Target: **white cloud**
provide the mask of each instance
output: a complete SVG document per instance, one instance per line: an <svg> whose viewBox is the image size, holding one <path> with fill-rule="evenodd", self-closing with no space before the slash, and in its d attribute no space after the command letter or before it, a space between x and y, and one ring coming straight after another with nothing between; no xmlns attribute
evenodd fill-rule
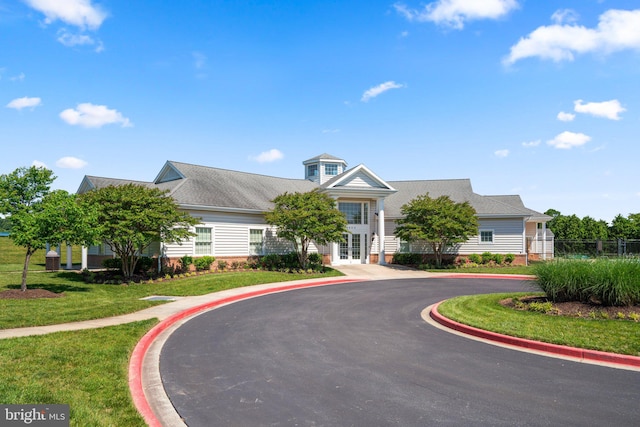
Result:
<svg viewBox="0 0 640 427"><path fill-rule="evenodd" d="M365 91L362 96L361 101L363 102L367 102L371 99L376 97L385 92L392 89L396 89L405 87L405 85L397 83L393 81L388 81L377 86L371 88Z"/></svg>
<svg viewBox="0 0 640 427"><path fill-rule="evenodd" d="M132 127L133 125L128 118L123 117L121 113L114 109L109 109L103 105L96 105L89 103L82 103L77 105L77 109L66 109L59 114L60 118L70 125L79 125L85 127L92 128L96 127L98 128L108 124L121 124L122 127Z"/></svg>
<svg viewBox="0 0 640 427"><path fill-rule="evenodd" d="M535 147L539 145L540 145L541 141L540 140L536 140L534 141L524 142L523 141L522 146L527 148L531 147Z"/></svg>
<svg viewBox="0 0 640 427"><path fill-rule="evenodd" d="M48 169L47 165L45 163L38 160L34 160L31 165L40 168L46 168Z"/></svg>
<svg viewBox="0 0 640 427"><path fill-rule="evenodd" d="M93 45L97 43L92 37L85 34L73 34L69 32L65 29L58 30L58 36L57 41L66 46L71 47L79 45Z"/></svg>
<svg viewBox="0 0 640 427"><path fill-rule="evenodd" d="M560 17L554 13L555 25L539 27L527 36L519 40L517 44L512 46L509 55L502 61L506 65L510 65L522 59L530 57L538 57L542 59L549 59L557 62L574 59L575 54L592 53L608 54L614 52L629 49L640 50L640 9L631 11L611 9L599 16L599 22L596 28L588 28L574 24L571 20L567 21L566 16ZM566 25L562 22L571 22Z"/></svg>
<svg viewBox="0 0 640 427"><path fill-rule="evenodd" d="M503 149L499 150L496 150L494 153L495 156L500 158L504 158L508 156L509 154L509 150L507 149Z"/></svg>
<svg viewBox="0 0 640 427"><path fill-rule="evenodd" d="M282 159L284 156L280 150L276 149L272 149L261 153L257 156L253 157L250 157L250 160L256 161L260 163L266 163L276 161Z"/></svg>
<svg viewBox="0 0 640 427"><path fill-rule="evenodd" d="M192 52L192 54L194 61L194 67L197 69L202 69L205 67L207 58L205 55L199 52Z"/></svg>
<svg viewBox="0 0 640 427"><path fill-rule="evenodd" d="M568 131L564 131L556 136L554 139L547 141L547 144L555 148L560 149L570 149L574 147L582 146L592 139L590 137L582 133L576 133Z"/></svg>
<svg viewBox="0 0 640 427"><path fill-rule="evenodd" d="M56 162L56 166L67 169L80 169L88 165L86 161L73 157L68 156L60 158Z"/></svg>
<svg viewBox="0 0 640 427"><path fill-rule="evenodd" d="M411 9L401 3L393 4L396 11L410 21L426 22L427 21L451 27L455 29L462 29L466 21L489 19L498 19L506 15L513 10L519 7L518 2L514 0L438 0L428 4L421 10Z"/></svg>
<svg viewBox="0 0 640 427"><path fill-rule="evenodd" d="M584 104L582 100L578 100L574 101L574 109L576 112L593 115L593 116L607 118L613 120L620 120L619 114L627 110L623 107L622 107L619 101L614 99L612 100L601 102L591 102Z"/></svg>
<svg viewBox="0 0 640 427"><path fill-rule="evenodd" d="M17 81L21 82L24 81L25 77L26 77L23 71L19 75L11 77L10 78L11 81Z"/></svg>
<svg viewBox="0 0 640 427"><path fill-rule="evenodd" d="M572 121L575 119L575 114L564 112L559 112L557 116L557 119L561 121L567 122Z"/></svg>
<svg viewBox="0 0 640 427"><path fill-rule="evenodd" d="M49 24L57 20L84 29L97 29L107 17L107 13L101 9L99 5L93 5L91 0L24 0L29 6L45 15L45 23Z"/></svg>
<svg viewBox="0 0 640 427"><path fill-rule="evenodd" d="M557 24L560 25L565 23L570 24L577 22L579 18L579 16L577 12L571 9L561 9L554 12L551 17L552 21Z"/></svg>
<svg viewBox="0 0 640 427"><path fill-rule="evenodd" d="M5 106L8 108L13 108L17 110L20 110L24 108L29 108L33 109L38 106L42 105L41 98L37 97L24 97L22 98L18 98L11 101Z"/></svg>

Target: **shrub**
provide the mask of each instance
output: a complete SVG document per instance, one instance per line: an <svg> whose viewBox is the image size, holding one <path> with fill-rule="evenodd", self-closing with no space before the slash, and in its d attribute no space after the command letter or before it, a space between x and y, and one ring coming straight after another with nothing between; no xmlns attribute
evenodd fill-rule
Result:
<svg viewBox="0 0 640 427"><path fill-rule="evenodd" d="M475 264L477 265L482 263L482 259L480 255L478 254L470 254L468 258L470 262Z"/></svg>
<svg viewBox="0 0 640 427"><path fill-rule="evenodd" d="M481 256L481 263L487 265L485 264L489 264L493 259L493 255L489 252L483 252Z"/></svg>
<svg viewBox="0 0 640 427"><path fill-rule="evenodd" d="M193 262L196 268L196 270L200 271L209 270L211 266L215 260L215 257L211 256L204 256L202 257L196 258Z"/></svg>
<svg viewBox="0 0 640 427"><path fill-rule="evenodd" d="M396 264L403 265L419 266L422 262L422 254L414 253L406 253L398 252L393 255L392 263Z"/></svg>
<svg viewBox="0 0 640 427"><path fill-rule="evenodd" d="M223 260L219 260L217 264L217 268L221 271L223 271L227 268L228 264L227 261Z"/></svg>
<svg viewBox="0 0 640 427"><path fill-rule="evenodd" d="M510 253L509 253L505 255L504 259L505 263L510 264L508 265L512 264L515 259L516 258L514 254Z"/></svg>
<svg viewBox="0 0 640 427"><path fill-rule="evenodd" d="M496 253L492 255L492 260L496 263L494 264L499 265L503 264L504 260L504 255L497 253Z"/></svg>
<svg viewBox="0 0 640 427"><path fill-rule="evenodd" d="M121 270L122 266L122 264L120 258L107 258L109 259L104 259L102 262L103 267L107 269L120 270Z"/></svg>
<svg viewBox="0 0 640 427"><path fill-rule="evenodd" d="M179 259L181 270L185 272L189 270L190 265L193 264L193 257L188 255L185 255Z"/></svg>

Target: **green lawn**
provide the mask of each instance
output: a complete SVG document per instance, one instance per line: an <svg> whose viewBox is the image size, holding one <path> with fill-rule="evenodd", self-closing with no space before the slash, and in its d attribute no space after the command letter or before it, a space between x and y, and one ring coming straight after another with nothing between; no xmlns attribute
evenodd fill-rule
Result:
<svg viewBox="0 0 640 427"><path fill-rule="evenodd" d="M140 298L152 295L162 295L179 296L200 295L228 289L266 283L271 283L313 278L342 276L339 272L329 269L325 274L300 274L260 271L250 271L219 273L213 273L151 284L119 285L95 284L87 284L82 281L82 277L76 272L30 272L28 278L28 289L41 288L57 293L64 293L64 297L58 298L14 300L10 299L0 299L0 329L46 325L107 317L129 313L165 302L140 301ZM0 290L20 288L21 273L0 273Z"/></svg>
<svg viewBox="0 0 640 427"><path fill-rule="evenodd" d="M128 385L128 366L130 354L139 340L157 321L151 320L106 328L69 332L63 332L39 336L0 340L0 401L4 404L70 404L70 425L81 427L94 426L143 427L145 423L133 405Z"/></svg>
<svg viewBox="0 0 640 427"><path fill-rule="evenodd" d="M26 250L24 248L15 246L9 237L0 237L0 272L22 271L24 263ZM29 271L45 271L45 260L46 250L37 250L31 259L29 266ZM74 246L72 249L72 264L81 264L81 246ZM61 249L61 260L63 267L67 263L67 253L66 246Z"/></svg>
<svg viewBox="0 0 640 427"><path fill-rule="evenodd" d="M493 294L456 297L440 304L439 311L442 315L458 322L482 329L518 337L557 344L629 355L640 356L640 323L627 320L615 320L605 319L591 320L548 315L534 312L514 310L500 305L499 301L506 298L532 294L532 292L515 294Z"/></svg>

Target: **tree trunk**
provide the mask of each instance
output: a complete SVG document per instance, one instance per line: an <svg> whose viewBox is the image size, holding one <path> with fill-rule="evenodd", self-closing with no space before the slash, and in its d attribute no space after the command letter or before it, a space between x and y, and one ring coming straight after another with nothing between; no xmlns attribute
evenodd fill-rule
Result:
<svg viewBox="0 0 640 427"><path fill-rule="evenodd" d="M21 286L21 291L25 292L27 289L27 284L26 284L28 269L29 264L32 253L31 248L28 248L27 251L23 268Z"/></svg>

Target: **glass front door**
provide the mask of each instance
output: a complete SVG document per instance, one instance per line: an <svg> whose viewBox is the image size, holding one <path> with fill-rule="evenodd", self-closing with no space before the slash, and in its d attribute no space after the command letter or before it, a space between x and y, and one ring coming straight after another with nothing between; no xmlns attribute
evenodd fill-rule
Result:
<svg viewBox="0 0 640 427"><path fill-rule="evenodd" d="M361 234L354 233L356 234L343 234L343 241L339 243L339 258L341 263L365 263L365 257L363 256L367 252L362 250L365 246L366 242L363 242L364 236Z"/></svg>

